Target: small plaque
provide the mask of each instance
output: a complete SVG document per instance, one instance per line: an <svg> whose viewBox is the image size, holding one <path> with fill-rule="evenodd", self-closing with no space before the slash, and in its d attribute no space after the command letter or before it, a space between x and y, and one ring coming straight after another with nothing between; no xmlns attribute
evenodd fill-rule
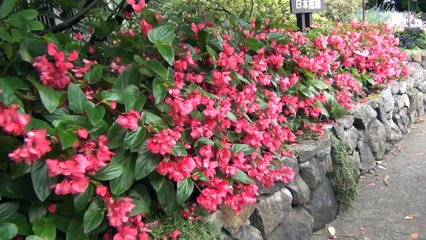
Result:
<svg viewBox="0 0 426 240"><path fill-rule="evenodd" d="M324 10L324 0L292 0L290 1L291 9L291 13L297 14L298 13L307 13L316 12Z"/></svg>

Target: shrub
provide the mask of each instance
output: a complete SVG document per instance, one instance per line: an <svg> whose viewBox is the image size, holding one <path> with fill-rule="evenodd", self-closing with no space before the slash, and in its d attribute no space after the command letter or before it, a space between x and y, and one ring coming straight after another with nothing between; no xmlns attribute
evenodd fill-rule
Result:
<svg viewBox="0 0 426 240"><path fill-rule="evenodd" d="M415 49L417 48L422 49L426 49L426 34L424 29L416 28L405 28L404 31L396 32L395 35L399 38L400 42L399 46L402 48L407 49Z"/></svg>
<svg viewBox="0 0 426 240"><path fill-rule="evenodd" d="M325 4L326 6L325 10L323 14L329 19L333 21L347 21L355 16L357 12L362 11L362 0L349 1L343 0L325 0Z"/></svg>
<svg viewBox="0 0 426 240"><path fill-rule="evenodd" d="M359 189L358 185L356 181L357 176L356 175L357 166L354 160L349 154L348 150L348 146L342 141L338 139L332 134L330 134L331 138L331 154L333 163L333 167L334 171L331 177L331 181L339 203L346 207L349 206L354 199L358 195Z"/></svg>
<svg viewBox="0 0 426 240"><path fill-rule="evenodd" d="M232 28L220 33L211 33L208 29L213 23L189 20L168 22L142 6L143 1L130 2L136 12L122 14L127 17L121 31L109 34L109 27L102 18L92 17L87 32L69 35L62 32L36 35L31 31L42 30L35 9L26 9L12 14L13 1L4 1L0 6L1 35L0 124L1 129L0 194L0 225L2 238L11 239L17 235L48 239L99 239L149 238L160 215L171 216L178 209L187 220L197 219L199 208L213 212L222 203L239 212L244 206L255 203L258 189L255 180L269 188L277 181L291 181L295 173L279 160L281 155L292 154L288 145L305 132L321 134L324 121L333 118L333 109L350 108L358 98L377 85L387 84L405 74L404 55L396 46L396 41L386 26L370 26L366 24L338 24L331 29L313 28L308 34L294 31L295 27L281 22L246 21L233 17L230 22ZM92 34L106 41L93 43Z"/></svg>

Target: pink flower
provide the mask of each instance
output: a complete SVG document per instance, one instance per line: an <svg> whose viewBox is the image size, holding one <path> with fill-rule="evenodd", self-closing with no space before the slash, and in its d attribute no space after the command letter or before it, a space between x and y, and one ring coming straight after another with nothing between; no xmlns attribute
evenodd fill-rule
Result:
<svg viewBox="0 0 426 240"><path fill-rule="evenodd" d="M170 153L171 153L171 151L172 147L176 145L176 141L180 138L180 134L176 131L174 131L170 129L165 129L155 134L152 138L148 139L147 145L148 151L149 149L152 153L164 155Z"/></svg>
<svg viewBox="0 0 426 240"><path fill-rule="evenodd" d="M78 32L74 33L74 38L79 41L81 41L83 38L83 36L81 32Z"/></svg>
<svg viewBox="0 0 426 240"><path fill-rule="evenodd" d="M128 4L130 4L135 11L140 12L145 6L145 0L126 0Z"/></svg>
<svg viewBox="0 0 426 240"><path fill-rule="evenodd" d="M28 165L30 165L37 160L47 153L51 151L51 146L50 148L51 142L46 139L46 129L40 129L38 130L33 130L26 133L23 146L19 147L9 154L10 159L18 163L24 162Z"/></svg>
<svg viewBox="0 0 426 240"><path fill-rule="evenodd" d="M127 112L125 116L122 115L118 117L117 121L120 126L121 124L121 127L126 129L135 130L139 127L138 125L138 121L141 117L139 113L138 112L134 110L131 110Z"/></svg>
<svg viewBox="0 0 426 240"><path fill-rule="evenodd" d="M78 130L77 128L77 133L78 137L82 139L86 139L87 138L89 133L88 133L87 129L85 129L79 128Z"/></svg>
<svg viewBox="0 0 426 240"><path fill-rule="evenodd" d="M12 105L8 107L5 107L1 102L0 105L0 125L6 133L14 135L21 135L25 130L25 126L29 123L31 118L30 115L26 114L21 114L17 112L18 106L16 105Z"/></svg>
<svg viewBox="0 0 426 240"><path fill-rule="evenodd" d="M124 197L126 198L120 198L116 199L113 203L109 203L107 206L108 210L107 216L109 221L109 225L115 227L119 227L128 222L129 218L126 214L130 213L135 206L136 205L132 203L132 199L128 197Z"/></svg>
<svg viewBox="0 0 426 240"><path fill-rule="evenodd" d="M171 236L172 240L177 240L177 239L180 234L180 233L179 229L175 229L171 234Z"/></svg>
<svg viewBox="0 0 426 240"><path fill-rule="evenodd" d="M48 212L51 213L56 213L57 208L57 204L51 203L53 204L49 204L47 208Z"/></svg>
<svg viewBox="0 0 426 240"><path fill-rule="evenodd" d="M140 22L141 28L142 30L142 34L145 36L147 36L149 31L153 29L153 26L144 19L143 18Z"/></svg>

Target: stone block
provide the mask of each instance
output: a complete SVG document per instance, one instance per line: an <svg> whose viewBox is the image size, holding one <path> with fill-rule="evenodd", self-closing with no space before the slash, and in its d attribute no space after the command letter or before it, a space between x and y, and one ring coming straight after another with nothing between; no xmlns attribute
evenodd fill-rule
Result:
<svg viewBox="0 0 426 240"><path fill-rule="evenodd" d="M422 92L418 91L417 92L416 102L415 105L416 103L416 108L419 116L423 116L425 113L424 104L423 106L424 98L424 94Z"/></svg>
<svg viewBox="0 0 426 240"><path fill-rule="evenodd" d="M268 239L273 230L277 227L284 221L285 217L289 212L291 208L292 198L291 192L286 188L284 188L270 196L262 196L258 198L258 203L256 204L256 208L254 212L250 218L251 225L260 230L261 234L263 238Z"/></svg>
<svg viewBox="0 0 426 240"><path fill-rule="evenodd" d="M323 181L325 177L325 172L321 165L319 164L319 160L315 158L313 158L309 161L305 162L299 164L300 174L303 179L308 186L312 190L316 189Z"/></svg>
<svg viewBox="0 0 426 240"><path fill-rule="evenodd" d="M250 205L246 205L243 209L239 214L236 214L236 213L231 207L223 205L219 206L219 208L222 213L223 224L223 228L227 230L232 235L236 233L241 226L245 225L250 217L254 211L256 206L257 205L254 204Z"/></svg>
<svg viewBox="0 0 426 240"><path fill-rule="evenodd" d="M383 123L386 131L386 142L388 142L392 144L394 144L398 142L403 138L402 133L401 131L396 124L392 121L387 121Z"/></svg>
<svg viewBox="0 0 426 240"><path fill-rule="evenodd" d="M233 239L240 240L262 240L264 239L261 234L259 230L251 226L247 225L240 227L239 230L233 235Z"/></svg>
<svg viewBox="0 0 426 240"><path fill-rule="evenodd" d="M361 140L358 143L358 151L360 155L360 169L364 171L368 171L374 168L376 165L375 159L373 154L370 148L367 143Z"/></svg>
<svg viewBox="0 0 426 240"><path fill-rule="evenodd" d="M393 109L395 102L394 97L393 99L392 93L390 88L386 88L381 94L381 98L383 99L384 107L384 111L387 113L391 112Z"/></svg>
<svg viewBox="0 0 426 240"><path fill-rule="evenodd" d="M402 94L404 95L399 95L395 96L395 106L399 111L405 107L409 108L410 106L410 100L408 95L406 94Z"/></svg>
<svg viewBox="0 0 426 240"><path fill-rule="evenodd" d="M307 141L303 141L295 147L296 152L298 153L298 157L297 158L299 163L302 163L308 161L314 157L317 152L318 148L317 142L313 140L309 140Z"/></svg>
<svg viewBox="0 0 426 240"><path fill-rule="evenodd" d="M313 230L314 220L313 216L306 210L301 207L297 207L290 210L286 217L284 222L273 231L268 240L304 240L308 239L311 234Z"/></svg>
<svg viewBox="0 0 426 240"><path fill-rule="evenodd" d="M354 121L354 116L350 115L337 119L336 120L335 122L341 125L346 129L350 128L353 125Z"/></svg>
<svg viewBox="0 0 426 240"><path fill-rule="evenodd" d="M384 158L385 150L386 134L386 130L382 123L378 120L376 119L370 123L365 131L365 138L376 160L380 160Z"/></svg>
<svg viewBox="0 0 426 240"><path fill-rule="evenodd" d="M205 219L204 217L204 222L213 224L219 230L221 230L223 226L223 216L222 211L219 210L211 214L209 214Z"/></svg>
<svg viewBox="0 0 426 240"><path fill-rule="evenodd" d="M310 197L310 190L308 186L300 175L296 175L293 181L289 183L287 187L291 193L293 198L292 203L294 205L299 206L304 205L309 201Z"/></svg>
<svg viewBox="0 0 426 240"><path fill-rule="evenodd" d="M377 117L377 112L370 106L366 104L365 105L361 105L356 107L353 109L354 123L353 125L358 129L363 130L367 127L370 122Z"/></svg>
<svg viewBox="0 0 426 240"><path fill-rule="evenodd" d="M321 186L312 193L310 204L307 207L314 219L314 225L313 229L314 231L324 227L328 223L334 220L337 214L337 200L333 189L330 180L327 178L321 185Z"/></svg>

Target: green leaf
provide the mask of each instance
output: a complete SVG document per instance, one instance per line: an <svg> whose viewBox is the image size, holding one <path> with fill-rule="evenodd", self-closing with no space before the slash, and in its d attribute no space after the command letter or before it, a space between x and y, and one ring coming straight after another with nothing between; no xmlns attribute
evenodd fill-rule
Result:
<svg viewBox="0 0 426 240"><path fill-rule="evenodd" d="M188 154L186 150L186 149L182 143L178 142L177 144L176 142L176 145L172 147L172 154L177 157L183 157L188 155Z"/></svg>
<svg viewBox="0 0 426 240"><path fill-rule="evenodd" d="M305 96L309 98L314 96L314 95L310 88L306 87L305 85L301 85L299 89L302 93Z"/></svg>
<svg viewBox="0 0 426 240"><path fill-rule="evenodd" d="M68 227L66 236L66 240L87 240L89 239L87 235L84 232L83 226L83 222L78 218L75 218L71 220Z"/></svg>
<svg viewBox="0 0 426 240"><path fill-rule="evenodd" d="M110 187L112 194L116 195L116 196L120 195L129 189L133 184L135 180L135 164L131 154L126 153L123 159L122 158L123 164L123 173L121 176L110 181Z"/></svg>
<svg viewBox="0 0 426 240"><path fill-rule="evenodd" d="M108 146L110 149L114 149L119 147L122 146L123 142L123 140L127 131L127 130L123 128L119 125L117 121L115 121L111 126L107 134L108 144Z"/></svg>
<svg viewBox="0 0 426 240"><path fill-rule="evenodd" d="M238 140L242 138L241 137L243 136L243 133L237 133L233 131L228 131L227 136L227 141L229 142L233 142Z"/></svg>
<svg viewBox="0 0 426 240"><path fill-rule="evenodd" d="M270 32L272 33L268 33L267 38L268 41L278 40L282 40L284 38L284 34L275 32Z"/></svg>
<svg viewBox="0 0 426 240"><path fill-rule="evenodd" d="M237 181L247 184L253 184L254 182L255 181L251 178L244 172L239 169L236 170L236 174L233 178Z"/></svg>
<svg viewBox="0 0 426 240"><path fill-rule="evenodd" d="M255 148L246 144L234 144L231 148L231 152L233 153L237 153L242 152L246 155L248 155L252 153L256 150Z"/></svg>
<svg viewBox="0 0 426 240"><path fill-rule="evenodd" d="M59 136L60 141L62 146L62 149L66 149L74 145L77 141L77 136L76 132L65 128L65 126L58 126L57 128Z"/></svg>
<svg viewBox="0 0 426 240"><path fill-rule="evenodd" d="M169 180L165 179L163 184L161 188L157 191L157 197L160 204L167 216L171 216L173 213L176 207L176 192L174 188L174 184Z"/></svg>
<svg viewBox="0 0 426 240"><path fill-rule="evenodd" d="M120 164L114 163L110 163L105 167L98 171L93 177L95 179L102 181L106 181L118 178L119 177L123 174L123 166Z"/></svg>
<svg viewBox="0 0 426 240"><path fill-rule="evenodd" d="M133 109L134 110L140 112L142 109L146 101L146 96L134 85L130 85L126 87L124 97L125 110L128 111Z"/></svg>
<svg viewBox="0 0 426 240"><path fill-rule="evenodd" d="M45 161L36 161L32 166L31 173L31 177L34 190L37 196L40 201L45 201L49 195L51 191L50 187L56 183L58 178L54 177L52 178L48 176L48 172L47 165L43 162Z"/></svg>
<svg viewBox="0 0 426 240"><path fill-rule="evenodd" d="M97 82L102 78L103 72L104 67L101 65L95 64L97 65L93 65L89 71L85 73L84 78L84 80L92 83L96 83Z"/></svg>
<svg viewBox="0 0 426 240"><path fill-rule="evenodd" d="M50 135L55 135L56 133L54 129L50 124L45 121L38 119L32 117L29 124L28 125L27 124L25 128L27 131L35 129L45 129L47 133L52 134Z"/></svg>
<svg viewBox="0 0 426 240"><path fill-rule="evenodd" d="M154 43L161 56L172 66L173 66L174 62L175 52L174 54L174 49L171 45L171 43L158 41Z"/></svg>
<svg viewBox="0 0 426 240"><path fill-rule="evenodd" d="M201 137L197 139L197 142L204 143L202 144L207 144L213 146L214 146L214 141L208 138L204 137Z"/></svg>
<svg viewBox="0 0 426 240"><path fill-rule="evenodd" d="M88 101L85 94L84 93L79 86L71 82L68 86L67 92L69 104L69 108L75 113L79 114L83 114L85 111L84 106L86 101Z"/></svg>
<svg viewBox="0 0 426 240"><path fill-rule="evenodd" d="M38 21L31 21L30 23L29 21L31 31L40 31L44 29L44 26L42 22Z"/></svg>
<svg viewBox="0 0 426 240"><path fill-rule="evenodd" d="M153 87L153 93L155 100L155 104L158 104L162 102L165 98L167 94L167 89L163 82L160 78L155 78L153 82L152 89Z"/></svg>
<svg viewBox="0 0 426 240"><path fill-rule="evenodd" d="M45 217L47 213L47 207L43 204L38 202L34 202L30 204L28 212L28 216L31 223L32 222L35 220L40 219Z"/></svg>
<svg viewBox="0 0 426 240"><path fill-rule="evenodd" d="M11 216L8 220L8 222L15 224L18 228L18 234L26 236L27 235L31 235L32 233L31 225L30 224L27 217L23 214L19 213L15 213L15 214Z"/></svg>
<svg viewBox="0 0 426 240"><path fill-rule="evenodd" d="M3 18L9 15L12 11L14 7L17 0L3 0L0 6L0 18Z"/></svg>
<svg viewBox="0 0 426 240"><path fill-rule="evenodd" d="M229 112L226 114L227 118L236 123L237 121L237 117L231 112Z"/></svg>
<svg viewBox="0 0 426 240"><path fill-rule="evenodd" d="M133 65L128 66L120 75L117 79L112 89L122 95L123 94L125 93L125 89L130 85L137 85L139 84L141 80L141 76L136 67L132 64Z"/></svg>
<svg viewBox="0 0 426 240"><path fill-rule="evenodd" d="M192 193L194 188L194 183L192 179L191 178L187 178L177 183L177 192L176 196L177 204L180 205L184 203L189 197Z"/></svg>
<svg viewBox="0 0 426 240"><path fill-rule="evenodd" d="M133 198L132 199L132 203L136 205L135 206L129 214L129 216L133 216L138 214L140 213L144 213L149 214L151 211L151 198L148 190L146 186L141 184L138 184L133 187L129 192L129 197Z"/></svg>
<svg viewBox="0 0 426 240"><path fill-rule="evenodd" d="M98 227L101 223L104 218L105 212L105 210L100 201L96 200L92 201L84 215L84 223L83 221L84 227L84 233L89 233Z"/></svg>
<svg viewBox="0 0 426 240"><path fill-rule="evenodd" d="M143 62L143 64L146 66L161 77L164 80L168 80L168 72L166 68L165 68L161 62L154 60L148 60Z"/></svg>
<svg viewBox="0 0 426 240"><path fill-rule="evenodd" d="M85 209L87 205L88 205L91 198L93 197L94 193L94 188L92 184L89 184L84 192L77 195L74 195L74 202L73 200L75 210L76 212L80 212L81 210ZM97 174L99 173L98 171Z"/></svg>
<svg viewBox="0 0 426 240"><path fill-rule="evenodd" d="M257 52L260 49L266 47L265 44L258 40L257 39L249 38L244 41L243 45L248 47L249 49Z"/></svg>
<svg viewBox="0 0 426 240"><path fill-rule="evenodd" d="M13 239L18 233L18 228L15 224L6 222L0 222L0 239L4 240Z"/></svg>
<svg viewBox="0 0 426 240"><path fill-rule="evenodd" d="M143 141L145 140L146 132L145 128L139 127L138 129L131 131L127 132L125 137L123 141L123 148L127 150L131 149L131 152L136 152L139 148Z"/></svg>
<svg viewBox="0 0 426 240"><path fill-rule="evenodd" d="M139 151L135 166L135 177L138 181L139 180L147 176L152 172L154 171L157 165L160 161L161 160L160 156L152 153L147 149L147 141L144 141Z"/></svg>
<svg viewBox="0 0 426 240"><path fill-rule="evenodd" d="M318 80L313 80L312 83L313 86L320 90L328 89L329 88L329 84L328 86L325 82Z"/></svg>
<svg viewBox="0 0 426 240"><path fill-rule="evenodd" d="M2 89L2 91L0 94L0 102L2 102L6 105L8 106L13 104L17 104L21 108L23 108L23 104L22 103L16 96L14 92L14 91L3 78L0 78L0 89Z"/></svg>
<svg viewBox="0 0 426 240"><path fill-rule="evenodd" d="M55 240L56 238L56 227L52 220L51 219L43 218L42 219L38 219L33 221L32 224L33 230L35 234L36 235L41 237L46 240Z"/></svg>
<svg viewBox="0 0 426 240"><path fill-rule="evenodd" d="M4 220L6 220L10 217L18 210L19 206L20 205L16 202L7 202L0 204L0 222Z"/></svg>
<svg viewBox="0 0 426 240"><path fill-rule="evenodd" d="M101 105L95 105L93 102L89 101L85 101L84 104L84 109L91 123L95 126L99 124L103 119L105 114L105 108Z"/></svg>
<svg viewBox="0 0 426 240"><path fill-rule="evenodd" d="M25 240L44 240L44 239L38 236L34 235L30 235L26 237Z"/></svg>
<svg viewBox="0 0 426 240"><path fill-rule="evenodd" d="M168 24L164 24L166 25L162 25L153 29L148 32L148 38L150 42L155 44L158 41L166 42L171 43L173 40L175 36L175 34L174 32L176 27L174 26L176 25Z"/></svg>
<svg viewBox="0 0 426 240"><path fill-rule="evenodd" d="M0 196L9 198L18 199L22 198L23 194L23 190L14 180L13 182L9 174L7 174L0 172Z"/></svg>
<svg viewBox="0 0 426 240"><path fill-rule="evenodd" d="M44 86L39 83L34 79L30 77L26 78L38 89L40 96L40 98L43 104L49 113L53 113L58 107L62 102L61 99L63 99L63 94L60 92L54 90L53 88Z"/></svg>
<svg viewBox="0 0 426 240"><path fill-rule="evenodd" d="M152 127L157 130L160 130L168 128L168 126L166 122L163 119L156 115L150 112L146 111L145 111L140 115L142 115L142 119L144 123Z"/></svg>

